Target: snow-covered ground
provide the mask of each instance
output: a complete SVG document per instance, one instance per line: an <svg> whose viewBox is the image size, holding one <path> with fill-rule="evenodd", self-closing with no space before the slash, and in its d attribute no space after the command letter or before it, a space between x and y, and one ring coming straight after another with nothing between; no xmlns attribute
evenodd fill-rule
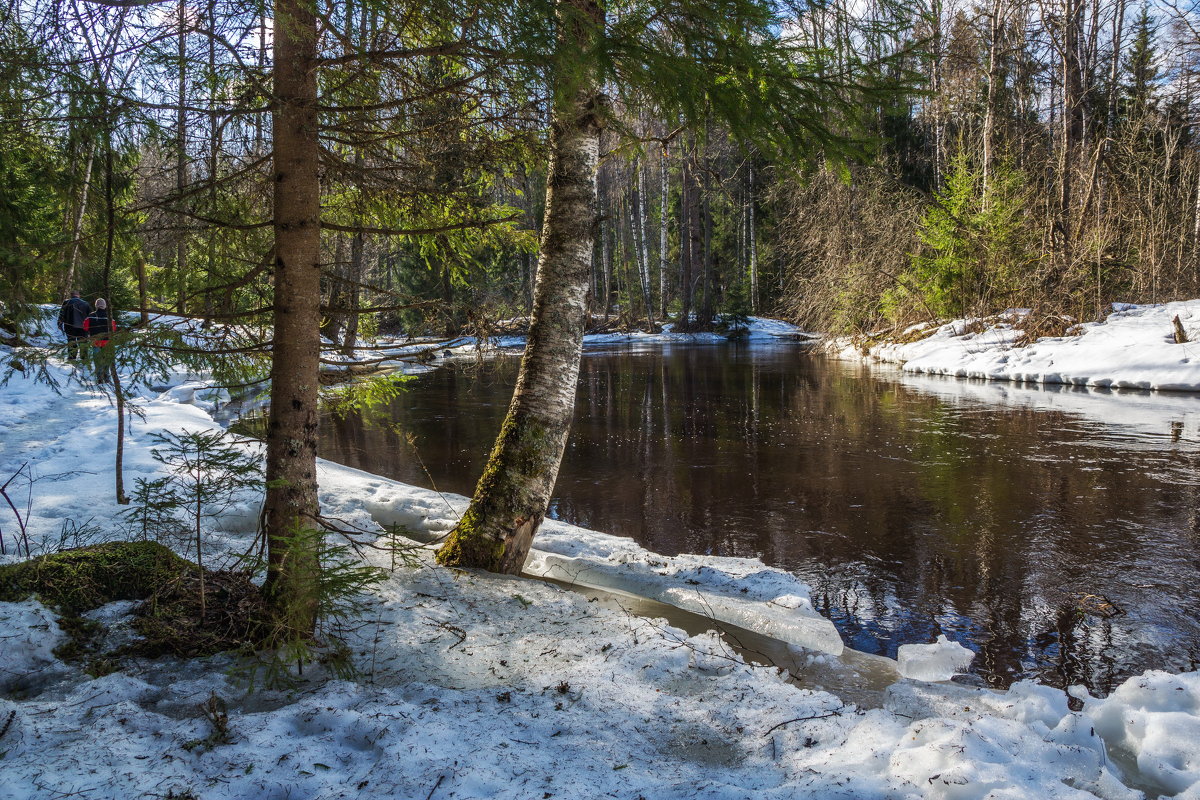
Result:
<svg viewBox="0 0 1200 800"><path fill-rule="evenodd" d="M1019 311L1007 314L1000 321L957 320L931 330L930 335L908 343L882 342L870 347L866 358L901 364L907 372L1024 382L1151 390L1200 391L1200 342L1174 343L1172 320L1177 315L1190 338L1200 339L1200 299L1155 305L1117 304L1104 321L1079 324L1078 335L1040 339L1030 344L1018 345L1024 314ZM833 340L829 348L844 358L864 358L860 346L847 340Z"/></svg>
<svg viewBox="0 0 1200 800"><path fill-rule="evenodd" d="M834 693L798 686L772 667L748 665L717 634L690 635L664 621L637 617L541 581L448 571L433 564L424 548L421 567L399 567L368 599L346 633L361 677L336 681L313 666L295 691L246 693L228 674L229 658L134 663L95 680L50 653L61 635L54 617L34 601L0 604L0 798L468 798L1090 798L1139 798L1142 790L1200 799L1200 674L1149 673L1132 679L1103 700L1077 693L1084 709L1072 712L1062 692L1025 682L1002 694L955 684L898 680L879 709L855 709ZM783 639L808 659L832 659L842 646L831 625L813 612L803 583L755 560L658 556L620 538L547 521L528 567L535 574L641 595ZM69 369L55 364L63 396L18 374L0 390L0 483L26 465L34 480L16 480L8 490L26 517L33 553L80 542L70 527L84 526L86 541L123 537L109 469L117 420L108 399L71 381ZM322 461L318 475L325 514L369 530L398 523L422 540L435 539L451 527L466 501ZM125 482L160 474L150 451L154 432L217 428L203 407L205 392L195 385L144 394L127 442ZM254 535L259 498L249 494L210 526L207 564L243 550ZM963 667L962 649L942 644L905 652L904 674L936 679ZM228 743L218 743L200 706L216 693L228 706ZM14 562L11 512L0 511L7 553L0 562ZM96 612L119 625L128 603Z"/></svg>

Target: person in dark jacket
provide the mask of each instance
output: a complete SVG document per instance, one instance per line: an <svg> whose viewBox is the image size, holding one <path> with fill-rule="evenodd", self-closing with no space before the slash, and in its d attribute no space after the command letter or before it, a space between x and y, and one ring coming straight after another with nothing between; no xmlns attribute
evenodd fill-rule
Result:
<svg viewBox="0 0 1200 800"><path fill-rule="evenodd" d="M116 330L115 322L111 320L108 314L106 301L102 298L98 298L95 302L95 310L85 319L84 324L85 335L90 339L92 347L95 348L94 357L96 380L99 384L107 382L113 361L113 356L109 342L110 336Z"/></svg>
<svg viewBox="0 0 1200 800"><path fill-rule="evenodd" d="M85 325L86 320L92 312L91 306L81 298L78 291L74 291L63 301L58 318L58 326L63 332L67 342L67 357L70 362L86 356L85 343L87 336Z"/></svg>

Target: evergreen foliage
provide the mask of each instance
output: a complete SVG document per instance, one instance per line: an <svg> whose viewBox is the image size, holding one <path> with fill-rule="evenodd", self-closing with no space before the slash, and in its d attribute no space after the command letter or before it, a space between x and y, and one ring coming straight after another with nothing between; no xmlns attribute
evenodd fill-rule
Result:
<svg viewBox="0 0 1200 800"><path fill-rule="evenodd" d="M153 435L155 445L151 450L152 457L166 468L165 478L149 481L139 478L135 495L146 503L140 507L135 506L127 512L127 521L139 527L142 537L151 532L165 532L170 530L167 518L171 512L182 515L187 524L186 529L192 532L197 564L203 567L203 522L218 518L238 502L244 501L243 492L262 488L261 458L223 430L187 430Z"/></svg>
<svg viewBox="0 0 1200 800"><path fill-rule="evenodd" d="M995 167L985 194L981 171L972 168L965 156L960 154L953 163L944 189L937 193L935 204L926 212L916 233L922 247L911 255L910 269L887 299L887 310L892 317L901 317L914 300L933 318L949 318L986 313L1004 304L1026 276L1022 272L1034 258L1026 223L1028 195L1024 178L1019 171L1006 166Z"/></svg>

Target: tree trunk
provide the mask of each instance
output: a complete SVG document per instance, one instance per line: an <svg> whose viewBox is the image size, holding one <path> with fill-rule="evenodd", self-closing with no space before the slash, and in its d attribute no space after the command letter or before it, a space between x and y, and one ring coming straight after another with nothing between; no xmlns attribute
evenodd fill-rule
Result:
<svg viewBox="0 0 1200 800"><path fill-rule="evenodd" d="M80 194L79 205L72 227L68 268L62 287L62 293L64 297L72 291L77 267L84 220L91 182L96 146L89 144L86 165L83 177L83 183Z"/></svg>
<svg viewBox="0 0 1200 800"><path fill-rule="evenodd" d="M1071 224L1073 204L1072 191L1078 151L1085 134L1083 84L1078 50L1083 11L1083 0L1063 0L1063 26L1061 36L1062 104L1059 176L1060 182L1058 221L1063 272L1069 268L1073 260L1073 241L1071 235ZM1052 276L1052 285L1056 285L1065 275L1057 274Z"/></svg>
<svg viewBox="0 0 1200 800"><path fill-rule="evenodd" d="M648 226L645 214L645 183L643 166L639 159L634 159L632 167L634 175L632 180L633 194L632 209L636 254L648 332L653 332L655 327L649 264L649 249L647 239L647 230Z"/></svg>
<svg viewBox="0 0 1200 800"><path fill-rule="evenodd" d="M604 12L596 0L560 0L556 11L561 28L559 57L574 68L567 74L560 73L552 117L546 207L530 332L511 405L469 508L436 556L446 566L473 567L519 575L537 530L543 520L562 459L573 414L585 321L586 297L594 245L596 183L601 127L598 109L603 102L591 57L603 29ZM563 57L578 54L573 63Z"/></svg>
<svg viewBox="0 0 1200 800"><path fill-rule="evenodd" d="M601 271L603 286L603 317L606 326L609 320L612 302L613 281L612 274L611 217L608 199L607 183L602 172L597 176L599 196L600 216L599 234L601 238Z"/></svg>
<svg viewBox="0 0 1200 800"><path fill-rule="evenodd" d="M175 201L182 209L186 185L186 136L187 46L187 9L185 0L178 0L178 105L176 113L176 156L175 175L177 196ZM187 293L187 228L190 221L180 213L175 216L180 229L176 233L176 254L175 273L177 297L175 310L181 314L185 313Z"/></svg>
<svg viewBox="0 0 1200 800"><path fill-rule="evenodd" d="M666 319L668 312L668 277L669 272L668 257L668 201L669 195L668 174L668 145L664 143L660 152L660 209L659 232L659 293L660 319Z"/></svg>
<svg viewBox="0 0 1200 800"><path fill-rule="evenodd" d="M128 505L131 501L124 491L123 474L123 462L125 438L125 422L126 404L116 358L115 350L110 356L109 377L113 387L117 414L117 440L115 456L115 488L117 504ZM115 348L115 343L111 341L106 347Z"/></svg>
<svg viewBox="0 0 1200 800"><path fill-rule="evenodd" d="M140 324L144 327L149 325L148 291L145 259L141 254L137 254L134 264L138 283L138 288L140 312Z"/></svg>
<svg viewBox="0 0 1200 800"><path fill-rule="evenodd" d="M345 324L346 288L344 281L346 274L346 236L337 235L334 247L333 262L325 277L325 282L328 286L328 313L323 315L320 329L322 336L334 343L340 341Z"/></svg>
<svg viewBox="0 0 1200 800"><path fill-rule="evenodd" d="M454 292L451 267L448 248L440 267L439 285L444 309L446 316L443 328L443 335L447 338L452 338L458 335L460 331L457 311L454 307Z"/></svg>
<svg viewBox="0 0 1200 800"><path fill-rule="evenodd" d="M715 313L714 281L715 279L713 245L713 221L711 207L712 192L710 178L710 169L706 168L703 173L703 179L698 208L700 216L699 230L701 237L701 303L700 318L698 327L703 330L710 330Z"/></svg>
<svg viewBox="0 0 1200 800"><path fill-rule="evenodd" d="M356 348L359 328L360 286L363 279L364 244L364 235L360 232L356 232L352 237L348 281L344 295L348 303L346 314L345 332L342 347L342 354L353 357Z"/></svg>
<svg viewBox="0 0 1200 800"><path fill-rule="evenodd" d="M680 247L680 284L679 289L680 313L676 331L690 331L692 327L691 313L695 251L698 245L698 235L695 208L697 204L698 189L693 174L692 154L685 152L681 160Z"/></svg>
<svg viewBox="0 0 1200 800"><path fill-rule="evenodd" d="M310 6L302 0L277 0L275 7L274 68L274 236L275 240L274 335L266 462L266 495L263 512L268 556L267 594L278 623L291 635L307 636L314 628L318 601L316 585L320 567L314 538L303 533L316 527L318 511L316 472L320 308L320 194L316 72L317 21Z"/></svg>
<svg viewBox="0 0 1200 800"><path fill-rule="evenodd" d="M759 314L759 274L757 248L753 162L749 170L749 190L747 200L748 210L747 233L747 244L749 255L750 298L752 314Z"/></svg>
<svg viewBox="0 0 1200 800"><path fill-rule="evenodd" d="M995 130L999 95L997 84L1000 79L1000 46L1004 28L1004 0L993 0L990 15L986 102L983 128L982 185L982 204L985 211L988 207L992 178L995 144Z"/></svg>
<svg viewBox="0 0 1200 800"><path fill-rule="evenodd" d="M114 160L112 134L115 121L104 103L104 118L107 126L105 160L105 181L106 239L104 264L102 276L105 297L109 300L109 319L115 322L118 318L116 304L112 302L111 281L114 254L115 230ZM115 487L115 496L118 504L124 505L131 502L124 492L123 475L123 464L125 429L125 401L115 359L115 351L110 351L103 357L109 360L105 375L97 374L97 380L111 382L114 391L117 413L117 440L114 459ZM102 356L98 352L92 356L98 363ZM115 344L110 340L105 347L114 348ZM106 97L108 87L103 86Z"/></svg>

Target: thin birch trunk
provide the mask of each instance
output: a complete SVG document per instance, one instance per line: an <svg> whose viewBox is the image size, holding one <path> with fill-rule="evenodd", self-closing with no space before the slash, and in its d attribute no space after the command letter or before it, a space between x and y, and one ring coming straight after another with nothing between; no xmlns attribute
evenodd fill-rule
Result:
<svg viewBox="0 0 1200 800"><path fill-rule="evenodd" d="M747 232L750 270L750 296L752 313L756 315L759 311L759 277L756 228L754 182L754 175L753 164L751 164L749 173L748 218Z"/></svg>
<svg viewBox="0 0 1200 800"><path fill-rule="evenodd" d="M634 175L631 206L632 228L635 253L647 322L651 329L654 327L653 310L649 272L649 256L646 238L646 222L643 212L644 205L643 201L645 189L644 174L639 160L635 159L632 165Z"/></svg>
<svg viewBox="0 0 1200 800"><path fill-rule="evenodd" d="M982 180L982 205L985 212L989 206L994 156L994 145L997 110L999 73L999 52L1004 20L1004 0L994 0L991 7L990 22L990 39L988 53L987 87L983 135Z"/></svg>
<svg viewBox="0 0 1200 800"><path fill-rule="evenodd" d="M669 223L668 210L669 187L668 182L669 175L668 168L668 145L664 143L660 152L660 209L659 244L659 318L666 320L668 312L668 276L669 272L668 253L668 227Z"/></svg>

